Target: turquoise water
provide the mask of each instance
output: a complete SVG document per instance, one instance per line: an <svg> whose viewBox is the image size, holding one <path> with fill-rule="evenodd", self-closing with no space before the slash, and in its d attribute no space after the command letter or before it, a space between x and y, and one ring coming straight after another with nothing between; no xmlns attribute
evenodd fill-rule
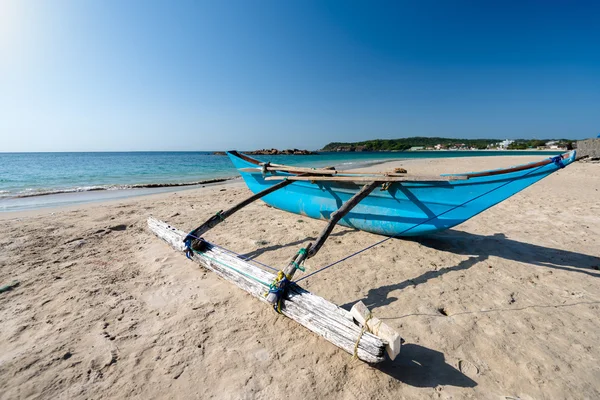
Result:
<svg viewBox="0 0 600 400"><path fill-rule="evenodd" d="M207 152L117 152L113 153L0 153L0 211L9 211L22 208L37 208L53 202L39 199L24 206L26 197L45 197L61 193L68 193L128 190L128 195L134 190L160 185L199 183L208 179L235 177L237 173L228 158ZM284 155L255 157L281 164L318 167L328 165L347 168L394 159L435 158L500 155L552 155L558 152L524 151L419 151L421 152L345 153L325 153L309 156L294 156ZM69 196L69 203L78 202L76 198Z"/></svg>

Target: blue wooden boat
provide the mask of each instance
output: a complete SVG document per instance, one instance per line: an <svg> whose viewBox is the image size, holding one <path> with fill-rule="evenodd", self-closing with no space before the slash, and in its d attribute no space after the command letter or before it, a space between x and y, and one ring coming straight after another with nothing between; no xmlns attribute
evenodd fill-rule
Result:
<svg viewBox="0 0 600 400"><path fill-rule="evenodd" d="M221 210L186 235L161 221L149 220L149 224L158 235L178 249L183 249L189 258L200 262L247 291L272 305L277 312L287 315L363 360L375 363L383 359L382 345L371 346L369 351L359 351L363 336L368 335L370 312L363 304L350 319L360 320L364 326L360 330L349 321L345 312L334 305L302 293L296 283L332 266L373 246L368 247L308 274L294 283L293 279L297 270L305 271L304 262L317 254L337 224L391 237L420 235L440 231L457 225L515 194L575 160L575 151L533 163L504 169L434 177L414 177L398 171L386 173L356 173L328 168L316 169L288 166L259 161L234 151L227 153L253 194L225 211ZM294 213L328 221L321 233L292 256L286 266L273 275L242 261L228 253L214 250L216 246L205 241L203 235L239 210L260 198L271 206ZM376 329L380 332L387 332L385 338L386 350L392 359L398 354L402 342L398 334L388 328L381 331L379 321Z"/></svg>
<svg viewBox="0 0 600 400"><path fill-rule="evenodd" d="M382 190L373 190L356 204L351 209L338 223L345 226L387 236L415 236L437 232L456 226L510 197L529 186L575 161L575 150L537 162L504 169L415 179L408 175L390 173L377 175L346 173L342 171L303 168L264 163L232 150L227 153L252 193L260 193L286 180L294 182L262 197L266 203L279 209L317 219L330 220L332 214L359 192L366 182L379 182Z"/></svg>

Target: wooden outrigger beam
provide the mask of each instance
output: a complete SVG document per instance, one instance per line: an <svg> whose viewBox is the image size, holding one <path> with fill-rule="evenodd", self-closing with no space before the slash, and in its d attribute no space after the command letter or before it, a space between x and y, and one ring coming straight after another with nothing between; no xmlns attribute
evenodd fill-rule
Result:
<svg viewBox="0 0 600 400"><path fill-rule="evenodd" d="M392 359L400 350L401 339L394 331L378 328L380 338L355 323L351 313L326 300L303 289L291 281L280 303L280 312L349 353L368 363L377 363L384 360L386 350ZM267 301L264 295L268 288L268 283L275 279L275 275L246 262L235 256L205 241L204 251L191 254L191 259L241 288L263 302ZM159 237L179 251L186 251L183 241L185 233L161 221L151 217L147 220L149 228ZM363 319L365 325L370 326L370 322L358 314L358 319ZM384 335L389 335L389 339L383 339Z"/></svg>
<svg viewBox="0 0 600 400"><path fill-rule="evenodd" d="M285 187L292 183L292 181L283 181L249 197L225 211L221 210L211 217L203 224L191 232L185 237L185 241L191 241L191 247L195 248L200 244L199 241L203 234L216 226L230 216L244 207L261 198L275 191Z"/></svg>

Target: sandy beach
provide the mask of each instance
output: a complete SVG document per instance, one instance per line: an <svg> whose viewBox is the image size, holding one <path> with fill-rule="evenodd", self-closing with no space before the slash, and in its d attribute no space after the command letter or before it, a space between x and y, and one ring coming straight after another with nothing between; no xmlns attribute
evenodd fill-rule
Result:
<svg viewBox="0 0 600 400"><path fill-rule="evenodd" d="M458 399L600 399L600 164L578 162L555 174L448 232L410 240L394 239L304 281L305 288L347 309L361 299L379 318L398 331L406 341L398 359L373 366L353 360L351 356L185 258L149 232L145 221L150 214L188 232L208 217L250 194L241 180L203 188L64 208L0 214L0 286L17 279L21 285L0 295L0 399L134 398L205 399L392 399L411 398ZM256 202L205 235L207 240L280 268L292 254L318 234L325 222L290 214ZM512 156L398 161L369 167L378 171L401 166L416 174L451 173L498 168L537 160L541 157ZM319 254L306 263L307 273L381 239L382 237L338 226Z"/></svg>

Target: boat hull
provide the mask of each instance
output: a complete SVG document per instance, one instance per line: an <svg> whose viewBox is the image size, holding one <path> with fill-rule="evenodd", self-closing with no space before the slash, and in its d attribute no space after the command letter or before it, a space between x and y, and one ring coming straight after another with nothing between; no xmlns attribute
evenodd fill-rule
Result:
<svg viewBox="0 0 600 400"><path fill-rule="evenodd" d="M515 194L561 168L555 163L550 163L539 167L498 175L477 177L464 180L421 182L392 182L387 190L375 190L348 213L338 224L386 236L417 236L441 231L458 225ZM350 182L323 182L297 181L264 197L262 201L279 209L317 219L329 220L331 214L361 189L361 184ZM280 181L265 180L261 172L253 172L239 171L249 189L256 193L275 185ZM230 158L237 169L257 168L256 165L228 152ZM565 166L574 161L576 152L572 152L562 161ZM268 176L290 175L277 172Z"/></svg>

